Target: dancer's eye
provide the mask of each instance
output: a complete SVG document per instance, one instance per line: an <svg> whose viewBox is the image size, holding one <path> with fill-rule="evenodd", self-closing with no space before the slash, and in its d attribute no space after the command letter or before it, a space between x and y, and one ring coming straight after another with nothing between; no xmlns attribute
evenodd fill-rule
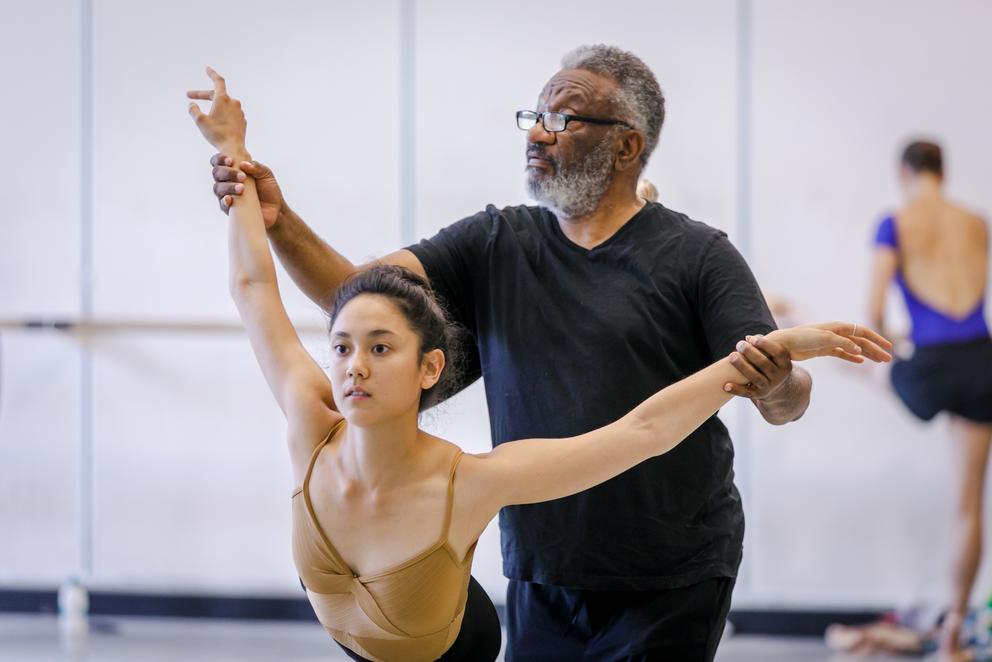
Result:
<svg viewBox="0 0 992 662"><path fill-rule="evenodd" d="M377 344L372 347L372 352L375 354L383 354L389 351L388 345L381 344Z"/></svg>
<svg viewBox="0 0 992 662"><path fill-rule="evenodd" d="M347 354L348 350L348 346L341 344L337 344L333 346L334 352L339 355L343 355Z"/></svg>

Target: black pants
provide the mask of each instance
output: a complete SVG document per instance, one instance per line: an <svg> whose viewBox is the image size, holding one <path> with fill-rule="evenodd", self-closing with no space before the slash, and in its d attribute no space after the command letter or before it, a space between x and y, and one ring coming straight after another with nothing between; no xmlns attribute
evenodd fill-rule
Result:
<svg viewBox="0 0 992 662"><path fill-rule="evenodd" d="M469 583L467 600L462 625L457 638L451 647L439 658L439 662L493 662L498 656L502 640L499 620L495 607L481 585L472 576ZM363 662L369 662L343 645L338 644L351 659Z"/></svg>
<svg viewBox="0 0 992 662"><path fill-rule="evenodd" d="M709 662L714 658L725 624L735 580L731 578L713 578L688 587L661 591L602 591L571 589L514 580L510 581L507 594L507 620L508 638L505 662L597 661L608 662L630 661Z"/></svg>

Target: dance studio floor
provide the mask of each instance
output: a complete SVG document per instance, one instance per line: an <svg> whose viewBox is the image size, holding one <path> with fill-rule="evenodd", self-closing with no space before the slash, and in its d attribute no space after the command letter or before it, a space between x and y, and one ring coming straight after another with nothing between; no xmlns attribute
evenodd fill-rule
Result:
<svg viewBox="0 0 992 662"><path fill-rule="evenodd" d="M0 662L53 662L63 660L88 660L104 662L171 662L181 660L185 662L345 662L349 660L333 645L318 626L308 623L170 619L158 618L95 618L89 636L82 640L73 641L60 639L57 623L54 617L0 614ZM718 662L840 662L855 659L831 654L819 639L773 638L738 636L724 642L717 657ZM895 660L906 658L884 657L862 657L857 660Z"/></svg>

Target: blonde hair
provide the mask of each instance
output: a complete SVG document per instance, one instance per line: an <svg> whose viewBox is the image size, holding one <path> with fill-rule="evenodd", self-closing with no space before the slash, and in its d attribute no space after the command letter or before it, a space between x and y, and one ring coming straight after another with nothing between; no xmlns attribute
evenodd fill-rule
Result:
<svg viewBox="0 0 992 662"><path fill-rule="evenodd" d="M658 190L652 182L645 178L641 178L638 183L637 188L637 195L649 202L657 202L659 195Z"/></svg>

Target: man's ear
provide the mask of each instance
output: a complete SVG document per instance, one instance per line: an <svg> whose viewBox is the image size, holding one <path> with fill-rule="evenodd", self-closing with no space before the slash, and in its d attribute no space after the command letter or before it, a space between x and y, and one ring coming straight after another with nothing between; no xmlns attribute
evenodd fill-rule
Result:
<svg viewBox="0 0 992 662"><path fill-rule="evenodd" d="M615 170L620 171L626 171L633 167L638 167L640 163L640 158L645 146L645 137L641 132L633 130L626 130L621 138L621 147L615 159Z"/></svg>

